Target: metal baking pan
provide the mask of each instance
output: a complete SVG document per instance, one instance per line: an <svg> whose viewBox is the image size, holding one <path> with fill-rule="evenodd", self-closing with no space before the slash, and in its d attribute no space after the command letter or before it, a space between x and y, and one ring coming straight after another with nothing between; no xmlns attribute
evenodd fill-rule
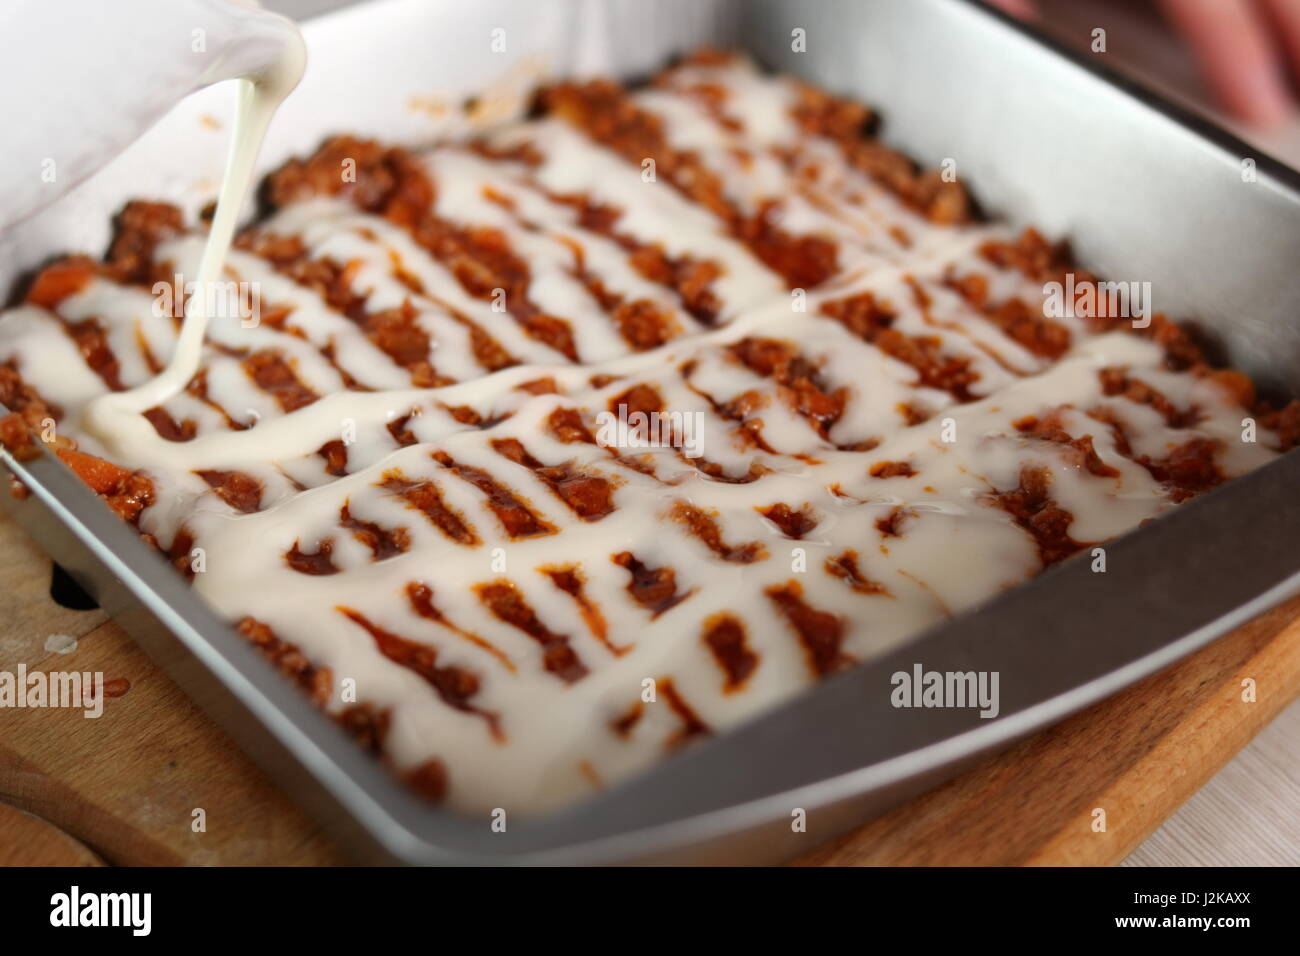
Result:
<svg viewBox="0 0 1300 956"><path fill-rule="evenodd" d="M828 681L758 719L570 809L493 832L489 821L444 813L415 798L311 705L191 592L187 584L52 456L6 464L33 493L23 501L0 495L14 516L269 773L365 861L424 864L773 861L799 853L1021 738L1157 670L1300 590L1300 454L1291 453L1108 546L1107 574L1092 574L1086 561L1068 562L891 653ZM463 95L540 55L554 68L643 75L676 52L703 44L744 48L762 62L875 104L885 116L885 139L929 164L953 157L986 210L1072 238L1080 259L1104 275L1152 281L1158 308L1199 321L1233 364L1271 386L1295 391L1300 374L1300 176L1178 110L1043 42L1002 17L962 0L744 0L519 4L501 0L471 4L386 0L311 21L305 30L314 59L305 84L283 113L262 163L269 167L340 129L410 140L429 131L398 108L416 94ZM220 90L189 101L103 173L0 240L0 286L55 251L103 248L108 215L131 195L162 195L194 209L211 190L221 151L194 133L199 113L227 113ZM932 671L1000 671L1001 715L989 721L966 709L893 709L890 676L917 663ZM506 28L510 55L488 56L488 37L494 27ZM806 834L790 826L796 807L807 813ZM1253 158L1256 182L1242 181L1242 158ZM791 49L794 29L805 30L807 53Z"/></svg>

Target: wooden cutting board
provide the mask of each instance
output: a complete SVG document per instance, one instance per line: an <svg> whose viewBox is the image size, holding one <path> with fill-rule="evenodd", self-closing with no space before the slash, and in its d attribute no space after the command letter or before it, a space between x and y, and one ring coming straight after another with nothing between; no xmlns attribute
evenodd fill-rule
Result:
<svg viewBox="0 0 1300 956"><path fill-rule="evenodd" d="M277 790L101 610L67 610L50 598L51 562L8 518L0 516L0 669L100 671L126 689L95 720L69 709L0 709L0 864L336 864L346 861L334 842ZM1112 864L1122 859L1300 693L1300 604L1298 600L1259 618L1208 648L836 841L817 847L816 816L809 818L809 850L802 865L939 864ZM1255 681L1256 701L1242 700L1242 681ZM1093 830L1095 809L1105 810L1106 831Z"/></svg>

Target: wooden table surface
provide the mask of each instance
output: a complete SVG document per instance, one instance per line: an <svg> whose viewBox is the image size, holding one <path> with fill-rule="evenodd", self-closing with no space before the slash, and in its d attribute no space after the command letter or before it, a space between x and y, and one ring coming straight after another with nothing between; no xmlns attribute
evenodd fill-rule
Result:
<svg viewBox="0 0 1300 956"><path fill-rule="evenodd" d="M1212 865L1219 866L1300 866L1300 701L1296 701L1273 722L1122 862L1124 866Z"/></svg>
<svg viewBox="0 0 1300 956"><path fill-rule="evenodd" d="M51 566L48 558L7 519L0 521L0 670L99 671L130 686L94 720L70 709L0 709L0 863L221 864L332 864L346 861L334 842L275 788L102 611L60 608L50 597ZM1057 864L1114 863L1123 859L1300 692L1300 605L1298 601L1277 609L1170 668L832 843L818 847L814 825L804 865L925 864ZM1242 681L1250 677L1258 688L1255 702L1242 700ZM1096 808L1106 811L1105 833L1092 828ZM195 830L196 811L202 811L205 828Z"/></svg>

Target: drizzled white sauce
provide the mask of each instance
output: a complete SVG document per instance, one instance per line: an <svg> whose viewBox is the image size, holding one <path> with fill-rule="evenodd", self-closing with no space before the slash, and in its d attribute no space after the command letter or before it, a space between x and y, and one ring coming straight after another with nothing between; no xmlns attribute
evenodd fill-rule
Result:
<svg viewBox="0 0 1300 956"><path fill-rule="evenodd" d="M842 652L861 661L1041 570L1036 541L988 496L1015 487L1026 464L1050 470L1052 498L1074 516L1069 533L1080 542L1104 541L1171 507L1169 494L1133 456L1159 458L1194 436L1219 440L1218 467L1232 477L1273 458L1274 436L1239 442L1240 410L1212 380L1167 371L1157 345L1121 331L1095 336L1081 319L1062 318L1074 347L1056 363L1027 351L945 285L946 277L985 276L995 302L1018 296L1037 311L1042 289L978 255L979 244L1006 234L997 227L935 228L846 163L832 144L792 132L789 83L736 66L697 67L635 100L724 179L729 200L750 213L768 199L784 200L784 229L834 239L840 269L796 311L786 286L709 213L556 119L519 124L493 134L501 148L527 141L543 160L538 168L480 157L453 143L425 153L440 216L466 228L492 226L531 264L530 299L572 325L580 364L523 335L511 316L474 297L404 230L340 201L318 198L282 209L262 229L301 239L313 258L344 262L369 312L410 304L433 344L429 361L458 384L422 390L349 319L248 252L225 253L252 157L238 154L206 246L193 236L165 242L155 255L185 273L215 279L219 265L260 286L265 304L292 307L282 327L213 323L192 308L179 337L170 319L150 317L148 295L99 279L59 304L60 318L29 305L0 316L0 356L67 414L62 425L88 449L148 473L158 491L140 526L166 546L183 524L206 555L193 586L223 615L261 620L333 677L332 712L342 712L341 683L354 680L358 700L391 714L385 753L400 770L437 758L448 768L451 804L464 810L548 810L663 758L684 724L664 693L665 680L709 728L719 732L809 686L816 678L796 631L766 593L795 580L808 606L842 621ZM637 385L653 386L668 410L701 415L704 458L735 476L767 469L747 485L713 481L669 448L649 453L650 476L626 463L642 453L561 441L546 423L557 408L577 408L592 429L610 402ZM640 275L617 243L580 227L572 207L549 200L543 192L579 192L621 210L617 230L680 255L719 262L720 325L709 330L685 310L675 292ZM968 403L918 383L916 371L820 314L821 303L868 290L896 312L893 329L926 337L979 373ZM792 342L830 390L844 389L843 412L823 437L774 381L739 363L729 346L749 336ZM436 652L438 666L465 669L479 680L472 706L500 715L502 740L479 715L447 705L421 676L386 657L340 607ZM671 314L679 336L655 351L634 353L572 273L572 240L584 248L587 269L624 300L648 299ZM587 675L567 683L546 669L543 646L491 614L474 588L508 579L551 633L565 636ZM581 521L539 475L499 454L492 441L514 437L536 460L607 479L615 510L598 521ZM559 533L518 540L508 537L486 494L431 458L435 450L489 474ZM277 350L320 399L287 415L242 367L241 354ZM129 391L109 395L68 338L63 322L92 315L103 325ZM478 539L462 545L380 484L392 471L431 485ZM1098 371L1116 365L1202 418L1194 427L1174 429L1151 407L1102 393ZM1061 426L1073 436L1089 435L1111 478L1090 473L1053 443L1025 436L1012 423L1062 407ZM736 691L701 635L718 613L740 619L755 666ZM649 568L672 568L681 601L656 617L631 597L628 571L611 557L626 550ZM746 565L725 560L671 515L684 502L711 515L726 546L759 545L767 556ZM262 482L261 511L237 515L195 471L239 470ZM407 533L407 550L381 561L339 522L344 506L354 518ZM470 320L525 364L491 373L478 364L463 318ZM544 570L574 566L608 627L602 639L576 602ZM809 510L818 522L801 540L791 540L757 510L778 503ZM755 392L765 452L717 410ZM155 405L197 426L193 441L165 442L139 413ZM726 112L744 128L722 126L686 90L701 77L727 90ZM289 569L286 551L314 552L328 539L337 573L317 577ZM241 118L258 136L284 75L245 103ZM849 550L878 593L862 593L826 567ZM425 583L449 626L417 615L405 595L412 582ZM1102 406L1124 421L1132 451L1123 455L1111 430L1085 413ZM318 448L348 437L346 476L329 475ZM224 415L183 388L198 368L206 371L207 399L250 428L232 431ZM647 678L661 689L623 734L612 726L640 701ZM874 479L872 464L906 461L914 475ZM450 413L462 405L499 424L481 431ZM405 425L418 443L401 448L387 426L415 412ZM535 395L517 386L549 376L560 394ZM877 523L902 506L901 536L886 536ZM140 342L171 363L151 379ZM770 147L794 148L798 177L779 164ZM903 405L926 408L930 419L910 428ZM839 450L870 439L880 443L868 453ZM485 194L508 197L513 215ZM370 391L348 391L345 373ZM930 299L921 309L911 282Z"/></svg>

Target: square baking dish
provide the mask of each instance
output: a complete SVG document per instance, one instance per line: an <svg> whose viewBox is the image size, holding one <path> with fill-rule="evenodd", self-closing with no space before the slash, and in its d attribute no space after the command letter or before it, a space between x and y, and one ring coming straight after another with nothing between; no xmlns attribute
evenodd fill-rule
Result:
<svg viewBox="0 0 1300 956"><path fill-rule="evenodd" d="M363 861L422 864L674 862L768 862L802 852L1046 725L1154 672L1300 590L1300 454L1292 452L1107 546L1107 574L1070 561L885 655L830 680L754 720L568 810L493 830L490 821L441 812L418 799L297 692L122 521L48 453L22 463L1 452L5 464L32 492L24 501L1 495L8 510L275 779ZM310 21L304 28L312 60L306 79L277 120L260 161L263 172L339 131L415 145L437 134L435 119L411 103L458 100L486 89L527 89L544 73L644 76L675 54L704 44L741 49L768 65L864 101L884 114L884 140L930 166L951 158L986 211L1072 240L1078 260L1109 278L1151 281L1158 309L1197 321L1229 362L1280 393L1300 391L1300 176L1228 136L965 0L656 0L568 0L544 4L383 0ZM214 89L190 98L92 180L0 238L0 288L57 251L104 249L110 216L130 197L176 201L192 216L216 189L226 137L201 119L230 116L230 90ZM927 670L999 672L1001 716L984 721L974 709L894 709L890 675L919 663ZM494 29L505 29L507 53L488 52ZM789 822L798 808L807 814L807 833L794 833Z"/></svg>

